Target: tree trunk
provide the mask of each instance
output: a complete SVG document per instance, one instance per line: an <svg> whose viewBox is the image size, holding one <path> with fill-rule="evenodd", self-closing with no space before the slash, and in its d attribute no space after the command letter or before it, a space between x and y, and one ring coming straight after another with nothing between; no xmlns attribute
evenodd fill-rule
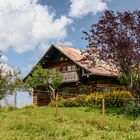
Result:
<svg viewBox="0 0 140 140"><path fill-rule="evenodd" d="M51 98L51 100L55 98L55 90L54 89L50 84L49 87L52 93Z"/></svg>
<svg viewBox="0 0 140 140"><path fill-rule="evenodd" d="M139 86L137 86L133 85L130 89L130 90L132 93L132 94L135 98L137 105L140 106L140 90Z"/></svg>

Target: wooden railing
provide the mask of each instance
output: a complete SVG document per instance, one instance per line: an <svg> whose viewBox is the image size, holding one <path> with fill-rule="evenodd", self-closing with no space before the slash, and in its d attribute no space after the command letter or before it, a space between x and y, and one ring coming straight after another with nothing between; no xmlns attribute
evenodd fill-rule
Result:
<svg viewBox="0 0 140 140"><path fill-rule="evenodd" d="M62 72L62 78L63 76L62 81L63 82L75 82L79 80L79 77L77 72L76 71L72 72L74 71L70 72Z"/></svg>

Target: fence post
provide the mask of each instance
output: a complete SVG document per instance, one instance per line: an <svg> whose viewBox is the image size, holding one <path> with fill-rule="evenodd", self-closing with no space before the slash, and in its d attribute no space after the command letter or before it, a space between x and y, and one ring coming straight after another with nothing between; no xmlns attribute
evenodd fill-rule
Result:
<svg viewBox="0 0 140 140"><path fill-rule="evenodd" d="M58 92L56 92L56 116L58 113Z"/></svg>
<svg viewBox="0 0 140 140"><path fill-rule="evenodd" d="M97 108L97 102L98 96L97 98L97 94L96 92L95 102L96 100L95 104Z"/></svg>
<svg viewBox="0 0 140 140"><path fill-rule="evenodd" d="M103 95L102 97L102 122L103 128L105 125L105 100Z"/></svg>
<svg viewBox="0 0 140 140"><path fill-rule="evenodd" d="M14 101L14 106L16 109L17 105L17 96L15 87L13 91Z"/></svg>

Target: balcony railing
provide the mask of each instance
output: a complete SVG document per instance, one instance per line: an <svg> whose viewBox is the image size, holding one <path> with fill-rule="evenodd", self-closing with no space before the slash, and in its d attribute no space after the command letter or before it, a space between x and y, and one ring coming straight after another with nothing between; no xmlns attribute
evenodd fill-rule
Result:
<svg viewBox="0 0 140 140"><path fill-rule="evenodd" d="M75 82L79 80L79 76L78 76L77 72L63 72L62 75L62 82Z"/></svg>

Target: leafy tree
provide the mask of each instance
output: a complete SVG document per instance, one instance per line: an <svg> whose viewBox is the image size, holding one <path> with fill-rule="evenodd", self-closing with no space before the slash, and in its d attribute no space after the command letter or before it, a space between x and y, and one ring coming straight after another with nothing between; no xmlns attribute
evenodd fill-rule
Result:
<svg viewBox="0 0 140 140"><path fill-rule="evenodd" d="M42 87L46 88L44 89L47 90L51 92L52 96L55 96L55 92L61 84L62 77L61 77L60 73L52 70L44 69L39 65L37 65L33 70L32 74L26 78L28 79L24 80L26 81L27 86L32 88L37 89Z"/></svg>
<svg viewBox="0 0 140 140"><path fill-rule="evenodd" d="M95 52L99 59L105 61L112 69L117 69L117 71L123 81L125 81L129 89L133 94L135 98L140 98L140 11L133 11L135 12L126 11L121 13L121 12L114 13L113 11L105 11L103 15L102 15L97 23L92 25L90 31L86 32L85 30L84 33L84 39L88 41L88 51L87 51L90 57L93 61L95 64L94 60L94 56Z"/></svg>
<svg viewBox="0 0 140 140"><path fill-rule="evenodd" d="M21 79L19 75L19 71L16 69L11 70L13 69L8 69L4 66L6 65L1 64L0 67L0 99L4 98L8 93L12 93L10 92L12 91L16 88L20 88L22 80Z"/></svg>
<svg viewBox="0 0 140 140"><path fill-rule="evenodd" d="M14 103L16 107L16 91L17 89L20 90L26 89L21 76L20 75L20 70L17 68L11 68L9 67L2 61L1 56L2 56L1 53L0 51L0 100L5 98L6 96L6 95L10 94L14 94L15 98L15 103Z"/></svg>

